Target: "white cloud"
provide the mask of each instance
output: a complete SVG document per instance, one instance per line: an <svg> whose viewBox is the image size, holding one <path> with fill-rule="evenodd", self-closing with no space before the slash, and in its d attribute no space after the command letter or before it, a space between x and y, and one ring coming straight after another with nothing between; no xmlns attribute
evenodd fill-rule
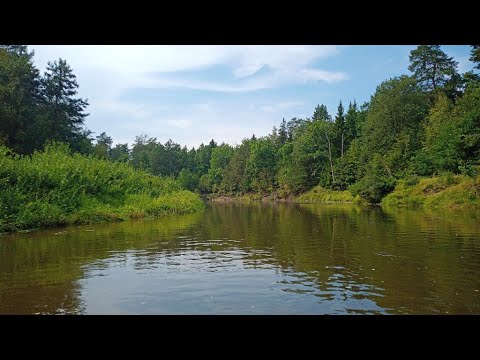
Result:
<svg viewBox="0 0 480 360"><path fill-rule="evenodd" d="M258 45L248 46L97 46L48 45L50 46L32 46L36 51L35 62L44 69L48 61L59 57L66 58L76 72L82 68L95 71L98 77L106 78L113 88L118 90L134 87L163 87L178 86L196 89L231 92L236 91L248 91L273 87L290 82L310 80L331 82L344 80L347 75L341 72L332 72L311 68L313 61L337 54L336 46L277 46L273 45L263 46ZM236 81L228 83L204 82L159 77L152 77L152 73L167 74L188 70L196 70L220 64L229 66ZM254 74L264 66L270 70L270 74L254 81L241 81Z"/></svg>
<svg viewBox="0 0 480 360"><path fill-rule="evenodd" d="M261 111L268 112L278 112L284 110L300 107L301 106L305 104L302 102L290 101L292 102L286 101L285 102L281 102L270 104L262 105L258 107ZM256 109L254 104L252 109Z"/></svg>
<svg viewBox="0 0 480 360"><path fill-rule="evenodd" d="M280 116L279 112L302 105L294 102L283 101L273 104L259 102L255 104L240 104L236 113L214 98L203 103L187 104L180 98L173 104L145 104L125 99L126 90L134 88L167 90L176 87L227 93L246 92L317 81L331 83L347 79L348 75L340 71L327 71L318 66L318 61L338 53L338 48L334 46L131 46L62 46L58 45L38 46L31 46L35 51L34 63L43 71L48 61L64 58L72 67L80 85L79 96L89 99L90 105L87 111L91 114L86 121L86 126L96 133L105 131L115 139L123 142L130 136L146 133L152 136L179 138L183 136L188 146L197 145L199 141L208 141L216 134L224 138L218 141L238 141L239 136L251 136L252 131L262 136L260 129L270 132L274 118ZM231 72L231 80L218 77L202 81L199 76L188 76L187 70L195 74L215 66L221 66ZM247 125L235 127L234 131L226 130L220 135L217 128L230 126L233 121L242 122L240 111L252 118L252 110L260 110L260 114L254 114L257 119L254 130ZM205 128L202 121L215 124ZM266 114L268 121L258 125ZM189 134L177 135L188 130ZM192 139L206 137L196 141Z"/></svg>
<svg viewBox="0 0 480 360"><path fill-rule="evenodd" d="M192 121L183 119L175 119L177 120L170 119L172 120L167 120L167 123L172 126L177 128L184 129L189 127L192 125Z"/></svg>
<svg viewBox="0 0 480 360"><path fill-rule="evenodd" d="M324 81L328 83L331 83L348 79L348 75L343 72L332 72L315 69L307 68L305 69L301 69L298 73L298 77L306 81Z"/></svg>

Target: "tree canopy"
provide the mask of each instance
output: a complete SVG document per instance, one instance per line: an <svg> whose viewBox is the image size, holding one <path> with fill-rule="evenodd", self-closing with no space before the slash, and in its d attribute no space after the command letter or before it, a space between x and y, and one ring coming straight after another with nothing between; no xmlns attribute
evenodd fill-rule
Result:
<svg viewBox="0 0 480 360"><path fill-rule="evenodd" d="M410 75L401 75L384 81L378 86L368 102L360 105L352 98L348 103L339 101L335 116L330 115L325 104L316 105L311 118L282 118L269 135L246 138L239 145L218 144L213 140L189 150L170 139L163 143L145 134L139 135L132 144L115 144L106 131L94 136L84 125L87 114L88 101L78 97L78 84L73 70L63 58L49 63L46 71L42 76L33 63L34 54L24 45L2 45L0 49L0 143L21 154L31 154L52 140L64 142L74 151L113 161L124 162L157 175L175 178L187 189L204 193L229 194L262 193L296 194L318 185L329 189L347 190L372 202L377 202L390 191L398 180L412 177L437 175L444 172L461 173L476 177L480 164L480 77L476 72L458 73L458 63L437 45L421 45L410 52ZM470 58L476 69L480 69L480 46L472 45Z"/></svg>

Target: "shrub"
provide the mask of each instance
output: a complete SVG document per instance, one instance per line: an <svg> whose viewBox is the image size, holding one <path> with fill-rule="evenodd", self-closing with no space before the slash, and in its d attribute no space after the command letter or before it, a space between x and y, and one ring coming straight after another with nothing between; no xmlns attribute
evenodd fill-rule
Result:
<svg viewBox="0 0 480 360"><path fill-rule="evenodd" d="M373 174L368 174L355 184L349 187L349 189L353 196L357 196L358 195L369 202L375 204L380 202L382 198L393 190L395 185L395 179L386 177Z"/></svg>
<svg viewBox="0 0 480 360"><path fill-rule="evenodd" d="M100 159L94 157L70 153L68 146L60 143L51 143L45 147L44 151L36 152L31 156L21 156L11 153L6 147L0 147L0 232L11 231L76 223L121 220L146 216L155 216L173 213L185 213L199 211L204 205L198 196L183 189L178 182L171 178L162 178L134 168L127 164Z"/></svg>

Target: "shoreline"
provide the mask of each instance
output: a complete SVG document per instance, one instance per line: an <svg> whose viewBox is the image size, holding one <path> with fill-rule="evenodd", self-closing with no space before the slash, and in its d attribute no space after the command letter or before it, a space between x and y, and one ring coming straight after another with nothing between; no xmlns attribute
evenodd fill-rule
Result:
<svg viewBox="0 0 480 360"><path fill-rule="evenodd" d="M242 195L229 195L207 194L201 195L204 201L221 203L259 201L264 202L297 203L307 204L311 203L324 204L355 204L365 206L379 206L387 208L394 208L448 210L468 209L475 210L480 210L480 178L473 178L461 175L455 175L447 180L443 177L430 177L418 179L415 183L409 183L404 180L399 180L393 191L388 194L377 204L370 203L358 196L354 196L350 191L339 191L324 189L318 186L306 192L295 195L290 194L284 198L276 192L265 195L250 193Z"/></svg>

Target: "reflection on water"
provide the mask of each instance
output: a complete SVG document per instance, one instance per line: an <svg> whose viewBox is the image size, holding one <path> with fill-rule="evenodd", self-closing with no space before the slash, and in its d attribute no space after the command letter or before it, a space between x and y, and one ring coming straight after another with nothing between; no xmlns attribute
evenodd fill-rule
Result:
<svg viewBox="0 0 480 360"><path fill-rule="evenodd" d="M363 209L352 205L296 205L255 203L251 204L210 204L204 213L163 219L73 227L0 237L0 314L298 314L381 314L480 313L480 217L478 212L425 212L406 210Z"/></svg>

